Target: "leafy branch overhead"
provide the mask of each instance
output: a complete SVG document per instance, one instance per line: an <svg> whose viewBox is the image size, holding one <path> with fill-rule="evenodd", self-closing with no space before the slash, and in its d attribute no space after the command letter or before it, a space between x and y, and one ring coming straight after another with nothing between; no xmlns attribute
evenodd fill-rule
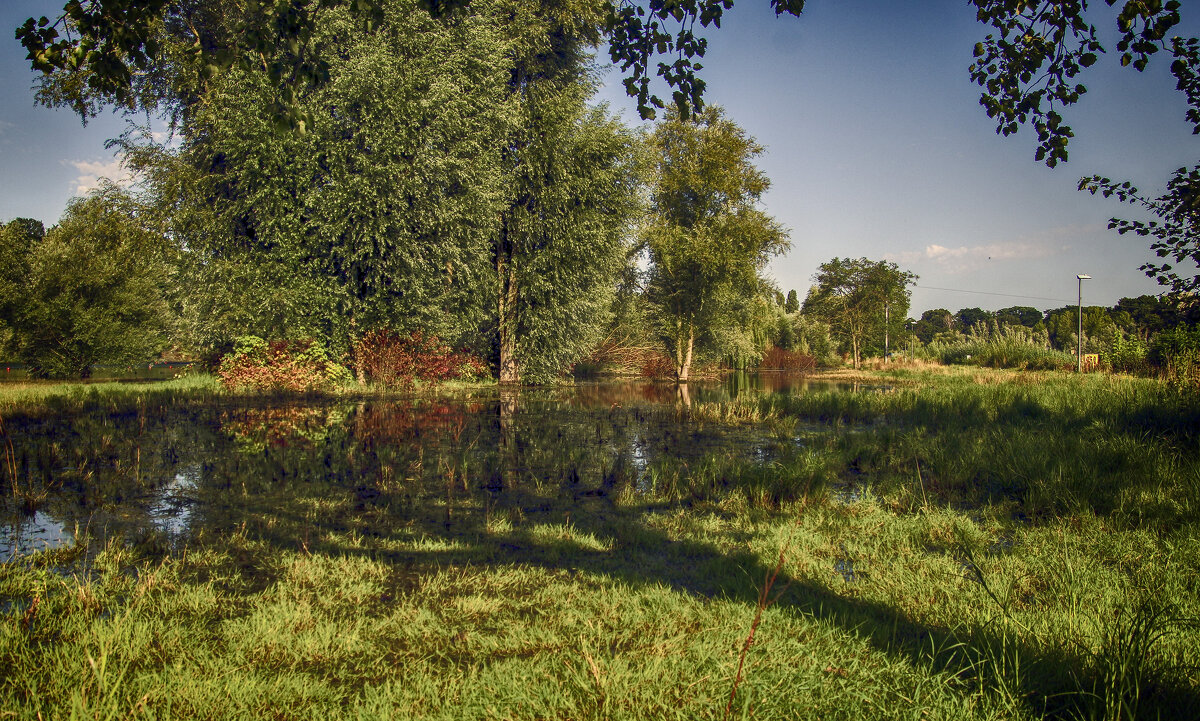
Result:
<svg viewBox="0 0 1200 721"><path fill-rule="evenodd" d="M299 97L303 90L329 81L329 65L309 50L321 12L342 6L350 9L366 31L378 26L384 16L382 0L247 0L241 4L237 21L227 34L213 34L202 18L211 10L203 4L166 0L68 0L58 18L30 18L16 30L16 37L26 49L32 68L48 76L73 76L77 81L64 83L65 90L53 97L49 104L66 104L85 118L96 115L99 106L108 103L127 109L147 109L154 104L139 91L166 54L163 31L190 39L190 44L171 49L182 52L194 62L203 81L237 65L246 71L265 70L281 94L271 109L280 120L281 128L305 130L313 121L300 110Z"/></svg>
<svg viewBox="0 0 1200 721"><path fill-rule="evenodd" d="M979 102L996 122L996 132L1006 136L1016 133L1021 125L1031 125L1039 137L1035 158L1051 167L1068 158L1067 144L1074 134L1058 111L1077 102L1088 90L1076 80L1083 70L1095 64L1106 51L1099 40L1097 28L1086 19L1087 0L972 0L979 21L993 27L999 34L990 34L975 46L970 78L984 89ZM1170 70L1189 99L1188 119L1200 133L1200 87L1197 83L1197 40L1174 37L1168 40L1168 34L1180 21L1180 1L1126 0L1115 20L1120 36L1116 46L1122 65L1144 71L1153 55L1166 50L1175 58ZM1118 0L1104 0L1108 6L1115 6Z"/></svg>
<svg viewBox="0 0 1200 721"><path fill-rule="evenodd" d="M58 18L28 19L16 32L34 69L49 75L57 73L76 74L81 78L67 104L86 118L96 113L96 100L132 109L137 106L137 77L149 73L163 48L157 34L164 25L179 24L190 28L190 17L200 12L196 5L175 0L68 0ZM321 11L346 8L369 30L381 24L385 9L382 0L246 0L239 25L227 37L215 38L195 31L190 51L208 78L237 64L246 69L266 70L275 85L287 91L273 109L288 127L305 129L313 120L304 116L294 98L298 91L325 83L330 78L328 65L312 56L310 42ZM733 0L651 0L645 3L618 0L609 6L606 28L611 59L628 75L623 82L628 94L636 98L642 118L651 119L665 104L651 89L652 79L659 76L672 90L672 98L682 117L703 108L704 81L698 77L708 40L698 35L696 28L720 27L724 11L733 7ZM452 17L469 5L469 0L430 0L421 4L435 17ZM800 15L805 0L769 0L777 15ZM283 58L276 51L280 46L290 52Z"/></svg>
<svg viewBox="0 0 1200 721"><path fill-rule="evenodd" d="M636 3L629 0L620 0L611 7L608 24L610 59L626 74L623 83L628 95L637 99L639 112L643 119L654 119L657 110L665 107L661 98L651 92L651 65L656 55L674 58L673 62L659 61L654 70L673 90L672 99L682 119L687 119L692 111L702 111L705 82L695 74L704 67L699 61L707 51L707 39L696 35L696 26L720 28L724 11L733 8L734 0L651 0L647 3ZM805 0L770 0L776 16L786 14L800 16Z"/></svg>
<svg viewBox="0 0 1200 721"><path fill-rule="evenodd" d="M1168 258L1170 262L1142 264L1141 269L1149 276L1176 292L1193 293L1200 289L1200 245L1196 240L1200 235L1200 166L1176 169L1168 184L1166 193L1156 198L1145 197L1128 181L1119 183L1100 176L1082 178L1078 188L1107 197L1115 197L1121 201L1140 206L1159 219L1150 221L1134 221L1112 218L1108 227L1124 234L1131 232L1139 236L1153 238L1150 246L1160 258ZM1195 265L1195 270L1184 272L1176 266L1181 263Z"/></svg>

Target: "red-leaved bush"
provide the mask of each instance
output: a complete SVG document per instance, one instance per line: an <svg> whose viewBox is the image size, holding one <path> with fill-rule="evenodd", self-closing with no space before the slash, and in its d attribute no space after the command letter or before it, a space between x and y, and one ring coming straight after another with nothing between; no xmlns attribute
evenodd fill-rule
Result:
<svg viewBox="0 0 1200 721"><path fill-rule="evenodd" d="M379 329L367 333L356 343L354 351L355 362L368 381L384 386L410 388L419 380L426 382L438 382L452 379L477 380L488 376L488 369L480 359L464 351L454 351L434 335L425 335L418 331L405 336L388 329Z"/></svg>
<svg viewBox="0 0 1200 721"><path fill-rule="evenodd" d="M279 391L310 392L348 381L349 375L345 367L331 360L323 346L314 340L277 340L269 342L256 336L244 336L236 340L234 350L222 358L218 370L218 377L225 386L231 388L246 388L258 391Z"/></svg>
<svg viewBox="0 0 1200 721"><path fill-rule="evenodd" d="M651 352L646 354L643 360L640 372L641 376L647 378L663 378L674 377L676 369L674 362L670 357L660 352Z"/></svg>
<svg viewBox="0 0 1200 721"><path fill-rule="evenodd" d="M798 372L809 372L816 369L816 358L810 355L786 350L774 346L765 353L758 367L765 370L784 370Z"/></svg>

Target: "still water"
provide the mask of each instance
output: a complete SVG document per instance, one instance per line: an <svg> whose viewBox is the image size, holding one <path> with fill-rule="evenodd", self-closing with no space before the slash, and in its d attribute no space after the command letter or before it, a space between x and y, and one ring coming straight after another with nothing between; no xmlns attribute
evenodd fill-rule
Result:
<svg viewBox="0 0 1200 721"><path fill-rule="evenodd" d="M0 561L90 538L93 546L113 539L175 551L199 540L250 529L281 542L304 544L311 535L332 531L370 535L397 528L443 536L467 532L501 513L520 516L601 512L620 498L654 495L655 468L700 462L715 455L764 464L802 442L779 429L762 426L728 427L695 419L689 408L746 394L799 393L835 387L784 374L740 374L720 382L692 384L684 396L673 384L642 382L599 382L552 389L492 389L431 397L310 402L220 401L46 417L5 417L0 444Z"/></svg>

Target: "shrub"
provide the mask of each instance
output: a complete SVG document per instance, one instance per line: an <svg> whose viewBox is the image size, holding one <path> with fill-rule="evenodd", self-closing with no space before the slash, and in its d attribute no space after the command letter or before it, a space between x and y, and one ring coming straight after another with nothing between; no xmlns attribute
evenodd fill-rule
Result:
<svg viewBox="0 0 1200 721"><path fill-rule="evenodd" d="M758 366L759 370L782 370L798 372L809 372L816 369L816 358L808 354L787 350L774 346L764 354Z"/></svg>
<svg viewBox="0 0 1200 721"><path fill-rule="evenodd" d="M1111 347L1108 352L1103 354L1103 358L1114 372L1123 372L1133 374L1141 374L1146 372L1149 368L1147 360L1147 345L1135 336L1128 336L1122 332L1118 332Z"/></svg>
<svg viewBox="0 0 1200 721"><path fill-rule="evenodd" d="M651 352L646 354L642 362L640 373L641 376L647 378L674 378L676 369L674 361L665 354L658 352Z"/></svg>
<svg viewBox="0 0 1200 721"><path fill-rule="evenodd" d="M1156 368L1163 377L1174 384L1193 387L1200 386L1200 326L1190 327L1180 327L1160 333L1154 340L1147 354L1147 358L1151 365Z"/></svg>
<svg viewBox="0 0 1200 721"><path fill-rule="evenodd" d="M222 358L217 372L222 383L229 388L242 388L260 391L278 391L311 392L350 382L349 370L331 359L326 349L315 340L277 340L269 342L257 336L243 336L236 340L233 350Z"/></svg>
<svg viewBox="0 0 1200 721"><path fill-rule="evenodd" d="M1001 333L988 338L961 335L953 340L931 342L925 349L925 354L944 364L963 364L997 368L1007 368L1027 370L1054 370L1075 365L1074 357L1070 354L1048 348L1036 339L1022 337L1018 334Z"/></svg>
<svg viewBox="0 0 1200 721"><path fill-rule="evenodd" d="M367 380L383 386L411 388L418 379L424 382L439 382L452 379L477 380L489 377L488 368L480 359L464 351L454 351L434 335L427 336L419 331L403 336L389 329L378 329L368 333L356 343L354 353L356 366Z"/></svg>

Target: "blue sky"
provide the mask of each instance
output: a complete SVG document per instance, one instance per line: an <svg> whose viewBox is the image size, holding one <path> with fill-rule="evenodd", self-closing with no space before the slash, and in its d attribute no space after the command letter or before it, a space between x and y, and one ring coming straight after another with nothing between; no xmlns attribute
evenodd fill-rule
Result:
<svg viewBox="0 0 1200 721"><path fill-rule="evenodd" d="M1066 116L1078 135L1071 143L1070 162L1052 170L1033 162L1034 139L1026 133L1003 139L978 104L979 91L967 77L972 47L987 31L964 0L925 0L916 4L868 0L810 0L802 18L775 18L765 0L740 0L711 38L704 72L708 101L719 104L768 149L759 163L774 182L764 201L767 210L791 230L792 250L771 263L769 272L784 291L795 288L803 297L819 264L836 256L888 258L921 276L913 293L913 316L928 308L1032 306L1045 309L1075 301L1077 272L1094 276L1084 287L1084 302L1110 305L1120 297L1160 291L1137 267L1153 258L1144 239L1118 235L1105 227L1113 214L1136 218L1136 209L1075 191L1079 177L1096 173L1132 181L1145 191L1160 191L1171 170L1196 161L1196 142L1183 118L1185 105L1161 57L1143 74L1121 67L1108 55L1082 79L1091 91ZM119 169L104 141L121 133L125 122L109 115L94 119L84 128L72 113L33 106L33 76L11 31L27 17L54 13L63 0L3 0L0 13L0 221L23 215L55 222L70 197ZM599 95L632 124L639 121L613 72ZM1096 24L1110 29L1109 9L1096 2ZM1197 35L1200 16L1186 18L1180 34Z"/></svg>

